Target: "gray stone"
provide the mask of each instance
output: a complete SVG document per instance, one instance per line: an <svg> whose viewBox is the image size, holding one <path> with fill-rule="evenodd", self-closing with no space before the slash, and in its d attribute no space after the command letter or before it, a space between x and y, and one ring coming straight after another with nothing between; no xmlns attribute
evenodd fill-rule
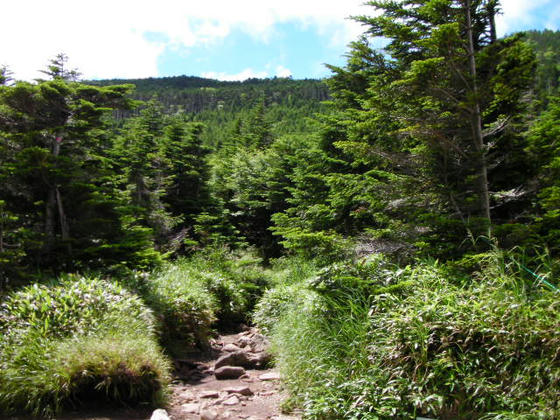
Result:
<svg viewBox="0 0 560 420"><path fill-rule="evenodd" d="M228 394L239 394L245 396L250 396L254 395L254 394L250 388L246 386L238 386L236 387L232 387L224 389Z"/></svg>
<svg viewBox="0 0 560 420"><path fill-rule="evenodd" d="M215 363L214 368L217 369L223 366L239 366L247 368L250 368L254 366L254 362L252 362L249 356L246 352L242 351L236 351L224 355L219 358Z"/></svg>
<svg viewBox="0 0 560 420"><path fill-rule="evenodd" d="M211 409L207 409L200 412L200 420L216 420L218 419L218 415L217 411Z"/></svg>
<svg viewBox="0 0 560 420"><path fill-rule="evenodd" d="M226 344L223 348L224 351L228 352L232 352L241 351L241 348L235 345L236 344Z"/></svg>
<svg viewBox="0 0 560 420"><path fill-rule="evenodd" d="M270 344L267 338L261 334L257 333L255 333L251 338L250 346L252 351L255 352L263 352L267 350L270 345Z"/></svg>
<svg viewBox="0 0 560 420"><path fill-rule="evenodd" d="M243 367L235 366L223 366L215 370L214 374L216 378L220 380L227 379L236 379L245 374L245 370Z"/></svg>
<svg viewBox="0 0 560 420"><path fill-rule="evenodd" d="M199 395L199 397L204 399L211 398L219 398L219 392L217 391L212 390L208 390L206 391L202 391Z"/></svg>
<svg viewBox="0 0 560 420"><path fill-rule="evenodd" d="M259 376L259 379L262 381L266 381L279 380L281 377L279 373L275 372L269 372L271 373L266 373Z"/></svg>
<svg viewBox="0 0 560 420"><path fill-rule="evenodd" d="M192 414L196 414L199 412L200 406L199 404L189 403L187 404L182 404L181 407L184 412Z"/></svg>
<svg viewBox="0 0 560 420"><path fill-rule="evenodd" d="M234 395L235 396L232 396L223 402L222 404L226 406L231 406L239 404L240 401L238 397Z"/></svg>
<svg viewBox="0 0 560 420"><path fill-rule="evenodd" d="M170 420L170 419L166 410L162 409L156 409L152 414L150 420Z"/></svg>
<svg viewBox="0 0 560 420"><path fill-rule="evenodd" d="M255 353L250 353L248 356L250 361L253 368L258 369L263 369L269 366L269 365L272 360L272 356L268 352L264 351L263 352Z"/></svg>
<svg viewBox="0 0 560 420"><path fill-rule="evenodd" d="M239 347L244 348L250 345L251 341L251 338L248 336L244 335L238 338L237 344Z"/></svg>

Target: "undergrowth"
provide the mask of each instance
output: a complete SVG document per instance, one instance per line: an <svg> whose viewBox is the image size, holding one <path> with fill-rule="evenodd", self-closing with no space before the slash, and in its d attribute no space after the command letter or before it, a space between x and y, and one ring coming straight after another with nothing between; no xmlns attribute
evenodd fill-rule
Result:
<svg viewBox="0 0 560 420"><path fill-rule="evenodd" d="M227 329L249 321L248 315L261 295L267 283L267 278L261 266L261 260L255 257L249 251L238 255L218 247L167 264L151 274L138 273L135 277L124 280L128 287L136 291L153 310L158 318L162 342L170 353L175 354L196 348L207 349L210 336L215 329Z"/></svg>
<svg viewBox="0 0 560 420"><path fill-rule="evenodd" d="M0 412L9 413L23 411L37 415L51 416L70 406L78 406L93 399L99 399L116 404L133 404L146 403L154 405L164 404L169 380L169 363L160 350L155 333L155 325L152 313L139 299L118 285L93 278L69 276L57 283L50 285L33 285L7 296L0 307Z"/></svg>
<svg viewBox="0 0 560 420"><path fill-rule="evenodd" d="M284 311L279 323L272 327L277 363L284 375L292 396L287 404L303 408L305 418L318 419L413 419L420 416L442 419L501 418L555 419L560 417L558 394L560 387L560 296L523 277L507 255L496 252L479 256L477 263L479 269L469 275L453 277L457 271L434 262L401 269L388 263L380 255L359 263L337 264L324 269L306 283L307 289L317 294L313 305L299 305Z"/></svg>

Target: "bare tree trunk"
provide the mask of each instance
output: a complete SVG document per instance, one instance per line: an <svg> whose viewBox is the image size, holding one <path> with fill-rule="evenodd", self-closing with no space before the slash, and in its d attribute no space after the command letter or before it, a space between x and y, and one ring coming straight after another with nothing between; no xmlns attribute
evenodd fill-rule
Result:
<svg viewBox="0 0 560 420"><path fill-rule="evenodd" d="M482 214L488 221L487 235L490 237L492 233L491 226L490 197L488 183L488 171L482 127L482 120L479 100L477 82L477 74L473 36L471 10L471 0L465 0L467 40L468 44L469 68L469 72L472 79L472 90L474 99L474 103L471 112L471 125L474 143L478 161L478 175L480 195L479 200L480 209Z"/></svg>
<svg viewBox="0 0 560 420"><path fill-rule="evenodd" d="M488 14L488 19L490 27L490 41L493 45L497 40L497 36L496 25L495 17L498 9L496 0L489 0L486 6L486 10Z"/></svg>
<svg viewBox="0 0 560 420"><path fill-rule="evenodd" d="M58 187L55 187L57 206L58 204L58 210L59 220L61 228L62 240L66 241L70 238L69 232L69 228L62 201L62 198Z"/></svg>
<svg viewBox="0 0 560 420"><path fill-rule="evenodd" d="M56 196L55 187L49 186L47 199L46 203L45 214L45 236L46 236L44 248L47 252L51 251L54 245L55 239L55 218Z"/></svg>
<svg viewBox="0 0 560 420"><path fill-rule="evenodd" d="M65 213L60 191L56 183L51 184L49 187L46 205L45 220L45 232L46 238L45 249L48 251L52 250L55 240L55 236L56 216L58 215L62 238L63 242L70 239L69 227ZM60 150L60 144L57 136L53 142L52 150L52 154L55 158L59 156Z"/></svg>

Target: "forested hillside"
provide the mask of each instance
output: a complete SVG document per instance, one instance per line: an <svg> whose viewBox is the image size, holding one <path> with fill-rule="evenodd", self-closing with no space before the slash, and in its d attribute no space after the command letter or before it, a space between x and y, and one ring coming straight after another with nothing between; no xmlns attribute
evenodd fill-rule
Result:
<svg viewBox="0 0 560 420"><path fill-rule="evenodd" d="M497 0L370 1L372 15L355 17L368 32L350 45L345 66L328 66L332 74L327 80L272 79L225 82L186 76L157 79L82 81L61 54L48 63L44 80L29 82L12 80L6 67L0 77L0 413L29 412L49 416L76 405L89 393L113 402L164 405L173 372L169 360L180 346L206 351L213 332L250 322L271 336L276 362L291 396L284 406L299 409L307 419L442 418L527 418L552 419L560 417L559 301L560 237L560 32L534 31L498 39L495 18L500 6ZM378 36L388 41L383 50L372 48ZM90 364L82 355L93 354Z"/></svg>

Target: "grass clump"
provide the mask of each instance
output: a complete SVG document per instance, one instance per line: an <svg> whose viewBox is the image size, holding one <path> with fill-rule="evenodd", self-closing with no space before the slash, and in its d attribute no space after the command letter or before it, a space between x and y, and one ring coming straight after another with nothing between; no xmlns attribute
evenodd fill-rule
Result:
<svg viewBox="0 0 560 420"><path fill-rule="evenodd" d="M169 365L157 344L152 313L140 300L118 285L94 278L69 277L52 286L34 285L8 295L0 307L0 412L9 413L24 411L35 415L52 416L67 407L98 399L117 405L147 403L154 405L164 403L169 376Z"/></svg>
<svg viewBox="0 0 560 420"><path fill-rule="evenodd" d="M281 284L274 288L267 290L264 294L262 298L257 304L253 313L253 320L256 326L260 328L266 334L270 334L278 323L292 311L298 311L308 306L313 304L314 293L301 284L297 284L285 285Z"/></svg>
<svg viewBox="0 0 560 420"><path fill-rule="evenodd" d="M179 354L194 348L207 349L209 340L214 328L228 328L249 320L247 316L260 296L266 283L266 275L260 267L260 259L255 258L250 254L237 255L222 249L210 249L193 256L177 260L164 266L151 275L139 275L134 279L128 281L130 287L136 290L157 315L161 325L163 343L172 354Z"/></svg>
<svg viewBox="0 0 560 420"><path fill-rule="evenodd" d="M271 287L266 290L261 298L255 306L252 315L252 320L264 333L269 334L273 331L277 324L291 311L295 311L301 308L313 305L315 301L315 293L310 290L306 287L305 281L314 275L317 270L315 262L296 256L280 258L272 261L272 264L266 272Z"/></svg>
<svg viewBox="0 0 560 420"><path fill-rule="evenodd" d="M401 270L378 258L347 269L339 265L323 271L308 284L320 297L317 304L288 311L274 331L277 362L284 374L293 396L291 403L303 407L306 418L339 419L415 418L421 416L443 419L498 418L559 418L560 360L558 350L560 346L560 301L557 294L542 288L530 287L493 257L484 263L485 269L464 281L449 279L445 268L436 264L421 264Z"/></svg>
<svg viewBox="0 0 560 420"><path fill-rule="evenodd" d="M146 301L159 317L161 324L162 341L166 347L173 347L173 343L180 340L185 347L206 347L211 329L212 324L216 321L216 313L218 309L217 299L209 293L200 277L193 274L191 267L186 262L182 261L165 266L150 278L143 293Z"/></svg>

